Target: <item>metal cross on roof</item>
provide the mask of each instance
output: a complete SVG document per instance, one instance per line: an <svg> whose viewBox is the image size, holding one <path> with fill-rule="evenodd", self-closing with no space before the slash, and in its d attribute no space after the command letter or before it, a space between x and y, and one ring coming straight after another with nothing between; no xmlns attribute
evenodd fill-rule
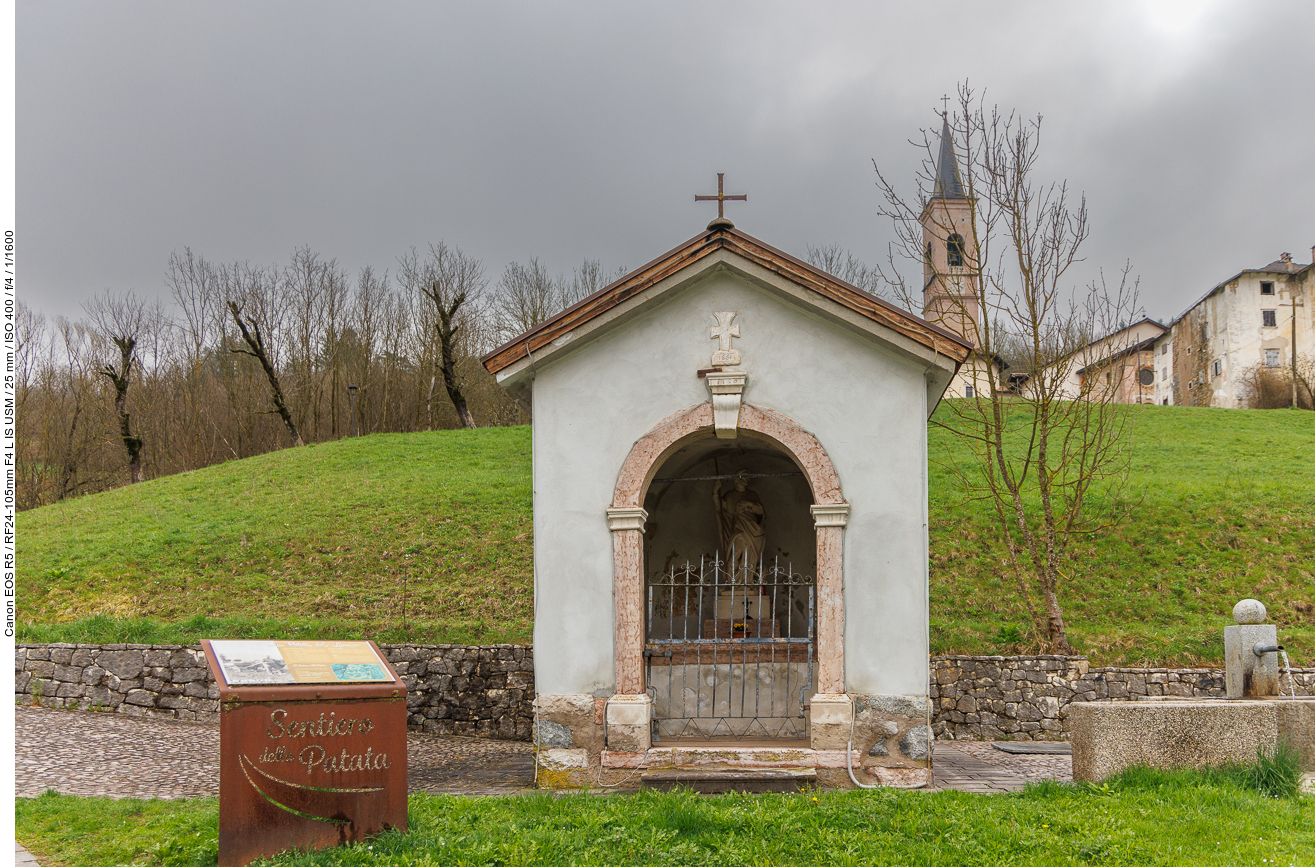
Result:
<svg viewBox="0 0 1315 867"><path fill-rule="evenodd" d="M695 201L718 201L718 217L708 225L709 230L721 224L728 227L734 227L724 216L724 201L747 201L747 194L733 195L725 195L723 185L724 173L718 173L718 194L714 195L695 195Z"/></svg>

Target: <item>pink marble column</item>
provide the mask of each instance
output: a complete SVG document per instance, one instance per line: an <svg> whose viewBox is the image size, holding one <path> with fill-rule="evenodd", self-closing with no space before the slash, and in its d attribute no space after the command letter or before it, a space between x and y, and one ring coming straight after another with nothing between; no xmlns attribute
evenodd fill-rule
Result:
<svg viewBox="0 0 1315 867"><path fill-rule="evenodd" d="M648 514L641 508L608 508L608 518L613 538L614 576L614 664L617 694L638 695L645 692L642 658L644 635L642 560L642 529Z"/></svg>
<svg viewBox="0 0 1315 867"><path fill-rule="evenodd" d="M818 692L828 694L840 694L845 692L844 669L844 600L843 577L843 535L849 509L848 504L815 505L811 509L815 519L817 545L816 582L818 621L817 643L818 651Z"/></svg>

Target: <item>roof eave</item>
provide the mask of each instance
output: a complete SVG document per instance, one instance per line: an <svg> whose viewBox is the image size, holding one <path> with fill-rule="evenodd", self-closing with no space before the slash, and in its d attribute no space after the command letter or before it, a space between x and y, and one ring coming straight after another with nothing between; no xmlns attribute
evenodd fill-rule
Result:
<svg viewBox="0 0 1315 867"><path fill-rule="evenodd" d="M502 382L520 378L520 367L535 365L534 353L569 336L578 328L644 294L648 290L723 249L778 275L909 339L960 363L972 350L972 346L958 336L732 228L719 228L699 235L481 357L484 367Z"/></svg>

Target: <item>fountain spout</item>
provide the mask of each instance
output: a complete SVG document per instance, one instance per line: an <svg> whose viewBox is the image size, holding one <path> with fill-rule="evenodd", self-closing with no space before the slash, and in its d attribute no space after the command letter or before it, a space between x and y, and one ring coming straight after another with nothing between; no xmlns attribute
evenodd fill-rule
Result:
<svg viewBox="0 0 1315 867"><path fill-rule="evenodd" d="M1258 642L1251 648L1256 657L1262 657L1266 654L1271 653L1278 653L1286 649L1281 645L1267 645L1262 642Z"/></svg>

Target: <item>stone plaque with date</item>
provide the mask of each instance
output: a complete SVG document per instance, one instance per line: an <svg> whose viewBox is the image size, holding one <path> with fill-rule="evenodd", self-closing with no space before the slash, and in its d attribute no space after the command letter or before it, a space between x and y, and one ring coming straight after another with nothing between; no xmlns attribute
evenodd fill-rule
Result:
<svg viewBox="0 0 1315 867"><path fill-rule="evenodd" d="M201 642L221 693L219 867L238 867L285 850L315 849L360 840L387 829L406 830L407 762L405 685L372 641L218 641Z"/></svg>

